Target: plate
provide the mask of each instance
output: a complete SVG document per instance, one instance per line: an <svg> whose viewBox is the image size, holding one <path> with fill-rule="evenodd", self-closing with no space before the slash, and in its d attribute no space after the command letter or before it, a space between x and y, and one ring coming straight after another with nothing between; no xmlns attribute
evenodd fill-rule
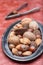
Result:
<svg viewBox="0 0 43 65"><path fill-rule="evenodd" d="M9 33L13 26L22 21L20 20L19 20L15 22L11 25L9 27L3 35L2 40L2 47L3 51L10 59L18 61L28 61L32 60L36 58L40 55L42 54L43 50L42 51L42 47L43 43L42 45L43 41L42 42L40 46L38 48L32 55L24 57L17 56L12 54L8 46L7 39L7 37ZM43 26L39 23L37 22L41 31L42 35L42 41L43 39Z"/></svg>

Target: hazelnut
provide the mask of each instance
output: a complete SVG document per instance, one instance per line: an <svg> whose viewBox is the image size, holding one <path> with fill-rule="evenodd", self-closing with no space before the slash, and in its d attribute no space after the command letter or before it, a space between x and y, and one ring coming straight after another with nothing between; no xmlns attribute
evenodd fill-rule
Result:
<svg viewBox="0 0 43 65"><path fill-rule="evenodd" d="M12 36L14 37L9 37L8 40L8 42L15 45L19 44L19 37L17 36Z"/></svg>
<svg viewBox="0 0 43 65"><path fill-rule="evenodd" d="M15 45L13 44L9 44L9 48L11 49L15 47Z"/></svg>
<svg viewBox="0 0 43 65"><path fill-rule="evenodd" d="M36 38L41 38L41 35L36 35Z"/></svg>
<svg viewBox="0 0 43 65"><path fill-rule="evenodd" d="M24 37L25 37L31 40L35 40L36 38L36 37L32 32L28 31L24 33L23 36Z"/></svg>
<svg viewBox="0 0 43 65"><path fill-rule="evenodd" d="M21 45L23 44L20 44L16 46L16 49L21 50Z"/></svg>
<svg viewBox="0 0 43 65"><path fill-rule="evenodd" d="M18 55L18 50L16 48L12 48L12 53L16 55Z"/></svg>
<svg viewBox="0 0 43 65"><path fill-rule="evenodd" d="M34 29L34 30L38 29L39 26L38 25L36 22L37 21L33 21L29 23L29 28Z"/></svg>
<svg viewBox="0 0 43 65"><path fill-rule="evenodd" d="M35 46L30 46L29 50L33 52L37 49L36 48Z"/></svg>
<svg viewBox="0 0 43 65"><path fill-rule="evenodd" d="M35 30L32 32L36 35L40 35L41 34L40 30Z"/></svg>
<svg viewBox="0 0 43 65"><path fill-rule="evenodd" d="M35 42L37 45L38 47L41 43L42 41L43 40L39 38L35 40Z"/></svg>
<svg viewBox="0 0 43 65"><path fill-rule="evenodd" d="M24 56L29 56L33 53L30 51L25 51L25 52L21 54Z"/></svg>
<svg viewBox="0 0 43 65"><path fill-rule="evenodd" d="M21 38L20 41L20 43L26 44L30 44L31 41L27 38Z"/></svg>

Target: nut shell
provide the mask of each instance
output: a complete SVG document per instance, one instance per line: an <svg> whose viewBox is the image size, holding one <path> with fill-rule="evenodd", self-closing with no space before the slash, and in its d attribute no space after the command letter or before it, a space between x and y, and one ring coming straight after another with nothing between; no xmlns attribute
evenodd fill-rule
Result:
<svg viewBox="0 0 43 65"><path fill-rule="evenodd" d="M27 38L21 38L20 41L20 43L26 44L30 44L31 41Z"/></svg>
<svg viewBox="0 0 43 65"><path fill-rule="evenodd" d="M35 40L35 42L37 45L38 47L41 43L42 41L43 40L39 38Z"/></svg>
<svg viewBox="0 0 43 65"><path fill-rule="evenodd" d="M12 53L16 55L18 55L18 50L16 48L12 48Z"/></svg>
<svg viewBox="0 0 43 65"><path fill-rule="evenodd" d="M21 26L23 25L19 23L20 24L15 25L19 28L24 28Z"/></svg>
<svg viewBox="0 0 43 65"><path fill-rule="evenodd" d="M41 34L40 30L35 30L32 32L36 35L41 35Z"/></svg>
<svg viewBox="0 0 43 65"><path fill-rule="evenodd" d="M22 38L22 36L20 35L16 35L20 38Z"/></svg>
<svg viewBox="0 0 43 65"><path fill-rule="evenodd" d="M16 49L21 50L21 45L23 44L20 44L16 46Z"/></svg>
<svg viewBox="0 0 43 65"><path fill-rule="evenodd" d="M16 46L17 49L21 51L25 51L29 49L29 46L27 45L20 44Z"/></svg>
<svg viewBox="0 0 43 65"><path fill-rule="evenodd" d="M36 21L32 21L31 23L30 21L29 28L30 28L35 30L39 28L38 23L37 25Z"/></svg>
<svg viewBox="0 0 43 65"><path fill-rule="evenodd" d="M22 55L22 51L18 51L18 55L21 56Z"/></svg>
<svg viewBox="0 0 43 65"><path fill-rule="evenodd" d="M13 31L11 31L8 36L9 37L13 37L15 34L15 32Z"/></svg>
<svg viewBox="0 0 43 65"><path fill-rule="evenodd" d="M30 46L29 50L33 52L37 49L36 48L35 46Z"/></svg>
<svg viewBox="0 0 43 65"><path fill-rule="evenodd" d="M33 20L29 18L25 18L23 19L22 19L21 23L22 21L22 25L28 24Z"/></svg>
<svg viewBox="0 0 43 65"><path fill-rule="evenodd" d="M9 44L9 48L11 49L15 47L15 45L13 44Z"/></svg>
<svg viewBox="0 0 43 65"><path fill-rule="evenodd" d="M9 49L10 49L13 55L22 56L20 57L24 56L22 57L26 56L30 56L33 52L34 53L41 43L42 42L42 38L41 31L39 27L38 23L30 18L26 18L22 19L20 23L18 23L15 25L13 27L10 31L8 36L7 40L9 44L7 45L9 45Z"/></svg>
<svg viewBox="0 0 43 65"><path fill-rule="evenodd" d="M35 41L31 41L30 47L31 46L35 46L37 49L37 43L36 45Z"/></svg>
<svg viewBox="0 0 43 65"><path fill-rule="evenodd" d="M12 36L14 37L9 37L8 40L9 43L17 45L18 43L19 45L19 37L17 36Z"/></svg>
<svg viewBox="0 0 43 65"><path fill-rule="evenodd" d="M25 37L31 40L35 40L36 38L36 37L32 32L28 31L24 33L23 36L24 37Z"/></svg>
<svg viewBox="0 0 43 65"><path fill-rule="evenodd" d="M26 51L21 55L25 56L29 56L33 53L30 51Z"/></svg>

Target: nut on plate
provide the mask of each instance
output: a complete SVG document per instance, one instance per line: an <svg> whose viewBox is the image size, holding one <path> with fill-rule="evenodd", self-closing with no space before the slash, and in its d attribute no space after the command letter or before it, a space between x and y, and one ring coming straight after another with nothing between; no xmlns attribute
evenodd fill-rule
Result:
<svg viewBox="0 0 43 65"><path fill-rule="evenodd" d="M15 25L16 26L13 26L14 31L19 28Z"/></svg>
<svg viewBox="0 0 43 65"><path fill-rule="evenodd" d="M41 35L36 35L36 38L41 38Z"/></svg>
<svg viewBox="0 0 43 65"><path fill-rule="evenodd" d="M31 46L35 46L37 49L37 43L36 45L35 41L31 41L30 47Z"/></svg>
<svg viewBox="0 0 43 65"><path fill-rule="evenodd" d="M36 49L36 47L34 46L30 46L29 50L32 52L34 52Z"/></svg>
<svg viewBox="0 0 43 65"><path fill-rule="evenodd" d="M36 37L32 32L28 31L24 33L23 36L24 37L25 37L31 40L35 40L36 38Z"/></svg>
<svg viewBox="0 0 43 65"><path fill-rule="evenodd" d="M38 47L41 43L42 41L43 40L39 38L35 40L35 42L37 45Z"/></svg>
<svg viewBox="0 0 43 65"><path fill-rule="evenodd" d="M23 28L22 23L21 25L20 23L16 25L18 28Z"/></svg>
<svg viewBox="0 0 43 65"><path fill-rule="evenodd" d="M22 24L23 25L28 24L33 20L29 18L24 18L24 20L23 18L21 22Z"/></svg>
<svg viewBox="0 0 43 65"><path fill-rule="evenodd" d="M13 31L11 31L8 36L9 37L13 37L15 34L15 32Z"/></svg>
<svg viewBox="0 0 43 65"><path fill-rule="evenodd" d="M19 44L19 37L17 36L12 36L14 37L9 37L8 40L8 42L15 45Z"/></svg>
<svg viewBox="0 0 43 65"><path fill-rule="evenodd" d="M33 29L29 28L28 31L33 32Z"/></svg>
<svg viewBox="0 0 43 65"><path fill-rule="evenodd" d="M20 41L20 43L26 44L30 44L31 41L27 38L23 37L25 38L21 38Z"/></svg>
<svg viewBox="0 0 43 65"><path fill-rule="evenodd" d="M17 49L21 51L25 51L29 49L29 46L28 45L20 44L16 46L16 50Z"/></svg>
<svg viewBox="0 0 43 65"><path fill-rule="evenodd" d="M25 18L21 20L21 22L15 25L14 25L9 34L7 39L9 44L8 43L9 47L9 48L12 52L12 54L19 56L29 56L33 53L34 53L41 43L42 42L42 38L41 31L37 22L32 20L31 18Z"/></svg>
<svg viewBox="0 0 43 65"><path fill-rule="evenodd" d="M33 21L29 23L29 28L31 28L35 30L39 28L38 23L37 25L36 21Z"/></svg>
<svg viewBox="0 0 43 65"><path fill-rule="evenodd" d="M40 30L36 29L38 30L34 30L33 33L36 35L41 35L41 34Z"/></svg>
<svg viewBox="0 0 43 65"><path fill-rule="evenodd" d="M15 47L15 45L13 44L9 44L9 48L11 49Z"/></svg>
<svg viewBox="0 0 43 65"><path fill-rule="evenodd" d="M18 50L16 48L12 48L12 53L16 55L18 55Z"/></svg>
<svg viewBox="0 0 43 65"><path fill-rule="evenodd" d="M21 56L22 55L22 51L18 51L18 55Z"/></svg>
<svg viewBox="0 0 43 65"><path fill-rule="evenodd" d="M22 36L20 35L16 35L20 38L22 38Z"/></svg>
<svg viewBox="0 0 43 65"><path fill-rule="evenodd" d="M24 56L29 56L33 53L30 51L26 51L21 54Z"/></svg>
<svg viewBox="0 0 43 65"><path fill-rule="evenodd" d="M29 18L24 18L23 20L22 18L21 25L22 23L23 27L28 28L29 27L29 23L33 20Z"/></svg>

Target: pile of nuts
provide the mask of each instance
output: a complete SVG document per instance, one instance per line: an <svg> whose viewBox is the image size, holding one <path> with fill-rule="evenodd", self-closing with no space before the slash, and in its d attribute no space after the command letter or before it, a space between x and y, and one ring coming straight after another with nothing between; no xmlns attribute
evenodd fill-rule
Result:
<svg viewBox="0 0 43 65"><path fill-rule="evenodd" d="M22 21L14 26L13 27L10 32L8 36L8 42L10 51L11 49L12 54L19 56L29 56L33 53L34 53L41 43L42 41L42 37L41 32L39 26L37 22L32 20L31 18L23 18L25 19L21 20Z"/></svg>

